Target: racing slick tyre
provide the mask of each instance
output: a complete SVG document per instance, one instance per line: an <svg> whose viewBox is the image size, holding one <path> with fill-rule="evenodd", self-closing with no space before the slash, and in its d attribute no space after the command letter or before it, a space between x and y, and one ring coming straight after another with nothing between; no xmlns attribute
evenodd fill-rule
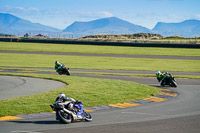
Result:
<svg viewBox="0 0 200 133"><path fill-rule="evenodd" d="M66 75L70 76L70 71L66 69Z"/></svg>
<svg viewBox="0 0 200 133"><path fill-rule="evenodd" d="M173 80L169 81L171 82L170 86L173 87L177 87L177 83Z"/></svg>
<svg viewBox="0 0 200 133"><path fill-rule="evenodd" d="M61 123L68 124L72 122L72 116L71 115L66 113L62 110L57 110L56 113L56 117Z"/></svg>
<svg viewBox="0 0 200 133"><path fill-rule="evenodd" d="M85 121L91 122L92 121L92 117L90 113L85 111L84 110Z"/></svg>

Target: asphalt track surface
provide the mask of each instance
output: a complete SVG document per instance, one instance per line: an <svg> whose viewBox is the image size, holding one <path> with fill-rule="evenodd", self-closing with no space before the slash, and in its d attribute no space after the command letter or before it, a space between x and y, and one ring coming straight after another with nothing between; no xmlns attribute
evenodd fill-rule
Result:
<svg viewBox="0 0 200 133"><path fill-rule="evenodd" d="M17 97L30 95L33 94L39 94L39 93L51 90L60 88L66 85L66 84L56 81L43 79L35 78L24 77L8 76L0 76L0 100L4 100L5 99Z"/></svg>
<svg viewBox="0 0 200 133"><path fill-rule="evenodd" d="M178 96L174 97L169 100L161 102L152 102L141 105L142 106L123 108L117 108L107 109L96 111L92 113L93 118L93 122L77 122L69 124L61 124L55 120L55 114L50 113L32 114L28 115L27 119L6 121L0 122L0 132L3 133L11 132L12 133L44 133L67 132L80 133L87 132L104 133L108 132L119 133L180 133L200 133L200 79L177 79L178 88L164 87L166 89L172 89L178 93ZM154 78L138 78L126 76L107 75L101 76L94 75L90 74L75 74L71 76L78 76L98 78L117 79L129 81L133 81L159 87L159 85Z"/></svg>
<svg viewBox="0 0 200 133"><path fill-rule="evenodd" d="M85 53L74 53L58 52L45 52L29 51L12 51L0 50L0 53L8 53L25 54L37 54L54 55L60 55L77 56L89 56L106 57L112 57L129 58L143 58L160 59L172 59L189 60L200 60L200 57L190 56L169 56L153 55L132 55L116 54L101 54Z"/></svg>

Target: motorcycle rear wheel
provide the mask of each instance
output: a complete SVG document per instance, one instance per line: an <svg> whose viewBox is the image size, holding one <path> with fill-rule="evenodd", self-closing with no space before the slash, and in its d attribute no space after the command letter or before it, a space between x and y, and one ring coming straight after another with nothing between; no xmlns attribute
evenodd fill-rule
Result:
<svg viewBox="0 0 200 133"><path fill-rule="evenodd" d="M66 113L62 110L57 110L56 113L56 117L61 123L68 124L72 122L72 116L71 115Z"/></svg>

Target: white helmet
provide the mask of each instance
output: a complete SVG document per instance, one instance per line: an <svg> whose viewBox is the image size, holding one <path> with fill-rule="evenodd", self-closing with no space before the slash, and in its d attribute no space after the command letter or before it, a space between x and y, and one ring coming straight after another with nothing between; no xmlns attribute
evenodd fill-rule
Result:
<svg viewBox="0 0 200 133"><path fill-rule="evenodd" d="M156 75L157 75L162 72L158 71L157 70Z"/></svg>
<svg viewBox="0 0 200 133"><path fill-rule="evenodd" d="M59 97L65 97L65 94L61 93L60 92Z"/></svg>

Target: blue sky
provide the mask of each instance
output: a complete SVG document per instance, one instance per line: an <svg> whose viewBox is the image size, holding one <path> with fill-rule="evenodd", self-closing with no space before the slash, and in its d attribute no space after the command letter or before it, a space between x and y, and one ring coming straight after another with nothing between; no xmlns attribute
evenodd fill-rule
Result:
<svg viewBox="0 0 200 133"><path fill-rule="evenodd" d="M200 0L0 0L0 13L9 13L24 19L26 19L32 22L39 23L61 29L64 29L71 24L76 21L89 21L102 18L109 17L117 17L135 24L143 26L151 29L155 26L157 22L180 22L189 19L196 19L200 20Z"/></svg>

